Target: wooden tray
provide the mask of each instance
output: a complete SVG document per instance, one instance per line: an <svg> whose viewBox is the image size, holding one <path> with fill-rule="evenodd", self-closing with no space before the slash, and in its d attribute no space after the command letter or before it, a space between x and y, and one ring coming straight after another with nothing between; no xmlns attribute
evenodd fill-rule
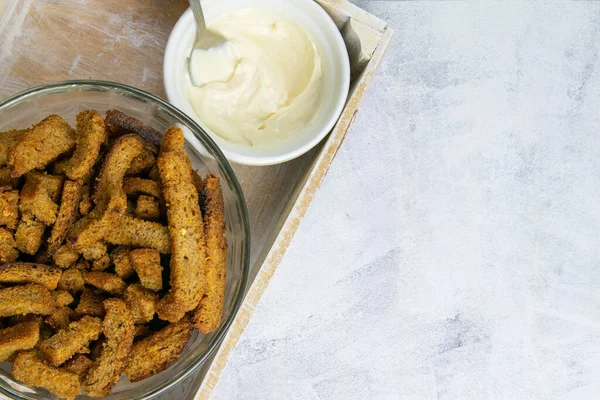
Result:
<svg viewBox="0 0 600 400"><path fill-rule="evenodd" d="M157 1L153 0L63 0L54 2L40 2L32 0L0 1L0 40L0 99L32 86L54 81L90 78L123 82L165 98L162 80L162 61L167 38L174 24L187 7L186 0ZM278 166L262 167L233 166L247 201L251 228L251 272L245 300L230 330L210 360L201 366L190 389L190 398L208 399L220 375L285 252L301 220L354 120L365 91L384 55L394 32L387 24L344 0L316 0L331 15L344 37L350 55L352 80L349 98L343 113L331 135L314 150L295 160Z"/></svg>

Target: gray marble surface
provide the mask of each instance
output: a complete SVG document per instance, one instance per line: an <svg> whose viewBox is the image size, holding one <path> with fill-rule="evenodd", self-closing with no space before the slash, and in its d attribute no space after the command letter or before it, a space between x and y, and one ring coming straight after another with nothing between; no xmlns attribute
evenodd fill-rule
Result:
<svg viewBox="0 0 600 400"><path fill-rule="evenodd" d="M355 0L358 5L389 22L397 30L393 44L350 133L227 366L212 398L216 400L323 399L594 399L600 390L600 3L411 2Z"/></svg>

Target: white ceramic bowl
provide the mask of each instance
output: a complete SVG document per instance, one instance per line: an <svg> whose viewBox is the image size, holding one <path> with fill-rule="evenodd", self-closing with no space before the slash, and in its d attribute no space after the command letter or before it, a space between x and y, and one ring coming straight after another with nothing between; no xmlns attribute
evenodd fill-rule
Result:
<svg viewBox="0 0 600 400"><path fill-rule="evenodd" d="M188 101L185 88L186 70L185 60L190 54L195 36L195 24L190 8L181 16L170 35L164 58L164 83L167 96L171 103L194 119L215 141L229 160L236 163L248 165L269 165L281 163L295 158L305 153L315 146L332 130L342 111L348 95L350 79L350 68L347 50L341 35L333 21L323 9L313 0L203 0L202 3L208 25L216 18L235 9L244 8L266 8L280 13L295 21L312 37L321 54L323 65L323 91L322 104L311 123L301 131L292 139L278 145L259 147L230 143L211 131L205 123L197 117Z"/></svg>

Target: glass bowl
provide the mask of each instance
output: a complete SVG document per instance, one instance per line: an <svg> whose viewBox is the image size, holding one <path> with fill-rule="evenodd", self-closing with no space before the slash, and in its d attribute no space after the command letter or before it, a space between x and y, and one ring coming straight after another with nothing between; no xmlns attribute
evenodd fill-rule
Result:
<svg viewBox="0 0 600 400"><path fill-rule="evenodd" d="M216 332L206 335L199 334L196 329L177 361L164 371L140 382L130 383L124 375L107 399L149 399L163 392L180 381L202 364L221 341L232 322L241 304L248 276L250 240L249 225L245 200L240 186L226 158L210 137L191 119L176 108L159 98L139 89L116 83L88 80L61 82L35 87L15 95L0 103L0 132L16 128L27 128L50 114L59 114L74 126L76 113L88 109L96 109L102 116L108 109L117 109L140 120L162 133L171 125L179 125L186 133L186 147L193 166L202 175L212 173L220 177L223 189L227 227L228 250L226 295L221 325ZM58 399L45 390L26 386L11 377L11 363L0 363L0 393L14 399ZM88 399L83 394L76 399ZM159 138L146 138L155 141Z"/></svg>

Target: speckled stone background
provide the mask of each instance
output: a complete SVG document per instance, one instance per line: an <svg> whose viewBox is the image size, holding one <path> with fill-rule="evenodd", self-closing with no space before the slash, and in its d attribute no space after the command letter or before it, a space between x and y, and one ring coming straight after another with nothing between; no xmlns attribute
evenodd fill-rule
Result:
<svg viewBox="0 0 600 400"><path fill-rule="evenodd" d="M356 4L391 23L397 34L352 129L221 378L212 398L216 400L336 399L595 399L600 397L600 59L600 3L510 2L416 2L355 0ZM163 398L182 398L182 386Z"/></svg>

